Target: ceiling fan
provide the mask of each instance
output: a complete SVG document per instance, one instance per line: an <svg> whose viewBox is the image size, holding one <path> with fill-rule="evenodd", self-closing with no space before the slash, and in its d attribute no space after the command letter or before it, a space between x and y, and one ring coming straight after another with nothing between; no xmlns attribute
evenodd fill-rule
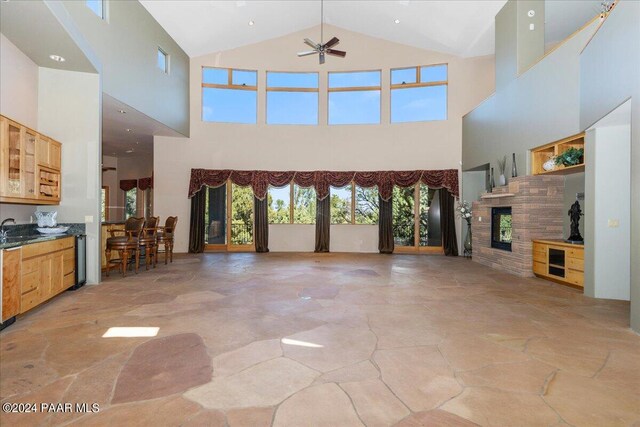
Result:
<svg viewBox="0 0 640 427"><path fill-rule="evenodd" d="M325 54L333 55L344 58L347 52L339 50L333 49L331 48L339 43L339 39L336 37L331 38L329 41L323 44L323 0L321 0L321 43L316 43L306 37L303 42L313 48L313 50L309 51L298 52L298 57L301 57L315 54L319 54L319 64L325 64Z"/></svg>

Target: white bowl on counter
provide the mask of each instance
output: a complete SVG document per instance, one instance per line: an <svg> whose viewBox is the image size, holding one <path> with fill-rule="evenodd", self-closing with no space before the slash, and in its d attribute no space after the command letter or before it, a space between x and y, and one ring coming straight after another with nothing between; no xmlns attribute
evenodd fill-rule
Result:
<svg viewBox="0 0 640 427"><path fill-rule="evenodd" d="M43 227L41 228L39 227L35 229L40 233L46 235L64 234L69 228L68 226L58 226L56 227Z"/></svg>

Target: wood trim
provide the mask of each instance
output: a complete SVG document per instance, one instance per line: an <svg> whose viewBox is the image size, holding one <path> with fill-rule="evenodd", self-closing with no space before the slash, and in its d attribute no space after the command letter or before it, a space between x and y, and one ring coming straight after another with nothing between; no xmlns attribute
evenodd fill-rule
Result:
<svg viewBox="0 0 640 427"><path fill-rule="evenodd" d="M257 91L257 86L237 85L231 84L225 85L221 84L203 83L202 82L202 87L205 88L216 88L223 89L244 90Z"/></svg>
<svg viewBox="0 0 640 427"><path fill-rule="evenodd" d="M565 143L580 139L580 138L584 138L586 135L585 131L580 133L576 134L562 139L545 144L540 146L535 147L530 151L535 151L544 149L552 147L556 145Z"/></svg>
<svg viewBox="0 0 640 427"><path fill-rule="evenodd" d="M267 87L265 92L313 92L318 93L320 89L316 88L301 88L279 87L273 87L271 88Z"/></svg>
<svg viewBox="0 0 640 427"><path fill-rule="evenodd" d="M381 90L381 86L364 86L360 87L348 87L332 88L328 88L328 92L342 92L363 91L368 91Z"/></svg>
<svg viewBox="0 0 640 427"><path fill-rule="evenodd" d="M601 13L597 15L590 21L582 27L579 31L590 24L596 19L600 17L601 21L580 52L581 55L587 47L598 32L611 13L615 8L620 0L614 0L609 11L605 14Z"/></svg>
<svg viewBox="0 0 640 427"><path fill-rule="evenodd" d="M448 81L436 81L438 82L419 83L415 83L399 84L391 85L391 90L399 89L414 88L422 87L439 86L448 86Z"/></svg>

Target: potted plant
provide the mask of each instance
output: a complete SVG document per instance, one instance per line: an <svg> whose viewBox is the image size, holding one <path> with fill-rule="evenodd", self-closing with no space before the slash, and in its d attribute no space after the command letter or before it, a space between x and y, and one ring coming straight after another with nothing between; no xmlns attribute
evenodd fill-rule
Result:
<svg viewBox="0 0 640 427"><path fill-rule="evenodd" d="M582 148L569 147L569 148L559 155L555 157L555 164L558 165L569 166L573 166L582 163L584 153L584 149Z"/></svg>

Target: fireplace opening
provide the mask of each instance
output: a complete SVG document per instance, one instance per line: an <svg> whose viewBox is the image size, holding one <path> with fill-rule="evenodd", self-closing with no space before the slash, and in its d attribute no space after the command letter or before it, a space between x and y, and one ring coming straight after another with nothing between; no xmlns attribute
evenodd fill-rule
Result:
<svg viewBox="0 0 640 427"><path fill-rule="evenodd" d="M502 250L511 251L512 233L512 207L492 207L491 226L491 247Z"/></svg>

